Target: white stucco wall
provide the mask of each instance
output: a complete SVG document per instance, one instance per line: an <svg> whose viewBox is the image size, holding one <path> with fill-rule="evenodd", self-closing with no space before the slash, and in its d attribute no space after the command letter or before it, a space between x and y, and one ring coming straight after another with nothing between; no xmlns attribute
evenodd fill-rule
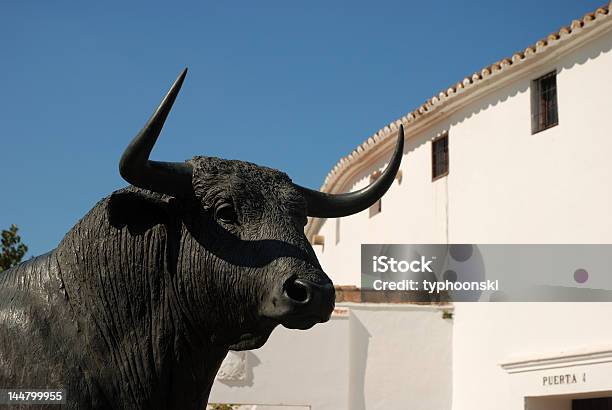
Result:
<svg viewBox="0 0 612 410"><path fill-rule="evenodd" d="M402 181L394 183L383 199L382 212L370 218L367 211L340 219L340 241L336 243L336 220L326 220L318 233L325 237L325 247L316 247L321 262L337 284L359 284L359 252L361 243L608 243L612 238L612 218L608 217L612 204L612 191L609 187L612 167L609 157L612 147L610 118L612 109L609 99L612 92L612 82L609 78L612 67L612 31L574 51L530 72L510 85L487 95L407 140L402 165ZM530 101L530 80L557 69L557 84L559 107L559 125L531 136ZM439 180L431 182L431 139L444 130L449 130L450 174ZM358 189L368 184L370 174L386 164L382 159L357 176L351 189Z"/></svg>
<svg viewBox="0 0 612 410"><path fill-rule="evenodd" d="M370 218L367 211L340 219L340 240L336 244L336 220L326 220L318 233L325 237L325 245L315 247L321 262L337 284L359 284L359 253L361 243L609 243L612 239L612 219L609 212L612 207L612 163L608 157L612 149L611 105L612 83L609 79L612 71L612 31L580 48L526 74L502 89L496 90L406 140L401 183L396 181L382 200L382 212ZM557 70L559 126L531 135L530 104L530 81L552 70ZM431 140L444 130L449 130L450 174L442 179L431 182ZM353 190L368 185L370 173L385 166L386 157L373 164L354 179Z"/></svg>
<svg viewBox="0 0 612 410"><path fill-rule="evenodd" d="M453 364L453 410L491 409L491 402L500 410L523 409L525 397L540 397L593 392L607 392L612 390L612 358L600 354L598 359L564 363L560 361L546 369L511 373L502 368L500 364L515 360L535 360L550 355L572 355L581 351L612 351L612 328L606 325L612 315L612 303L456 303L454 317ZM542 377L577 373L577 384L544 385ZM532 403L531 410L545 410L546 406L537 406ZM586 374L585 381L581 380L582 373Z"/></svg>
<svg viewBox="0 0 612 410"><path fill-rule="evenodd" d="M316 248L322 265L337 284L359 284L360 244L365 243L612 243L612 162L609 157L612 147L612 80L612 30L576 49L556 56L547 64L536 68L502 88L495 90L422 131L406 140L401 183L395 182L383 199L382 212L370 218L367 211L340 220L340 240L336 243L335 221L328 219L317 233L325 237L325 246ZM510 374L500 367L501 363L518 355L537 356L581 349L612 349L612 332L606 324L612 316L612 304L565 303L511 304L456 304L453 337L453 409L531 409L568 408L572 397L561 395L612 391L612 360L607 355L596 364L579 362L558 365L559 371L589 373L588 382L561 386L541 386L544 370ZM531 135L530 104L530 80L557 69L559 126ZM446 129L449 133L450 172L447 177L431 182L431 140ZM368 185L370 174L386 165L382 158L353 179L352 190Z"/></svg>
<svg viewBox="0 0 612 410"><path fill-rule="evenodd" d="M612 69L612 31L594 42L535 71L531 75L485 98L481 103L470 106L453 116L450 128L451 173L448 179L448 199L449 241L475 243L608 243L612 238L612 218L608 217L612 202L612 190L610 186L612 167L608 154L612 148L610 121L612 85L609 76ZM560 125L534 135L530 131L530 80L556 69Z"/></svg>
<svg viewBox="0 0 612 410"><path fill-rule="evenodd" d="M304 406L313 410L336 410L391 409L402 403L414 410L449 409L451 400L451 360L452 322L442 318L442 308L427 306L345 303L338 307L347 313L333 317L329 323L318 325L306 332L277 328L264 348L247 353L245 376L243 380L216 380L209 402L269 405Z"/></svg>
<svg viewBox="0 0 612 410"><path fill-rule="evenodd" d="M452 129L451 154L452 176L449 180L449 242L461 243L612 243L612 184L612 163L608 157L612 144L609 118L612 106L607 96L612 95L612 82L607 79L612 71L612 33L538 71L537 75L558 69L559 126L534 135L530 135L528 78L488 98L484 109L470 119L459 119ZM539 373L509 375L498 366L501 361L519 355L538 355L595 346L607 346L612 342L612 332L602 325L612 316L612 304L557 303L515 304L456 304L454 347L453 409L486 409L493 400L498 409L523 409L525 397L612 390L612 366L589 368L589 382L572 386L543 387ZM544 408L555 401L545 401L538 407L535 400L530 409ZM570 399L554 407L569 406ZM485 149L502 155L486 155ZM477 380L487 380L485 389Z"/></svg>

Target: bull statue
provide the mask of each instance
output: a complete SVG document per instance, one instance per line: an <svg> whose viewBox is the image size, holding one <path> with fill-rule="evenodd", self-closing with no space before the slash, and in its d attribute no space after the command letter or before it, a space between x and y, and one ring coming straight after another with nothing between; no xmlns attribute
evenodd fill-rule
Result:
<svg viewBox="0 0 612 410"><path fill-rule="evenodd" d="M301 187L280 171L246 162L199 156L183 163L155 162L148 158L187 73L185 68L144 127L125 149L119 164L120 175L131 185L99 201L65 236L56 249L25 262L0 274L0 388L65 388L69 409L202 409L206 404L216 373L229 350L259 349L279 324L291 329L306 329L329 320L336 300L333 284L320 265L303 231L308 217L340 217L360 212L375 203L389 189L399 168L403 150L403 131L400 127L396 147L388 167L374 183L356 192L333 195Z"/></svg>

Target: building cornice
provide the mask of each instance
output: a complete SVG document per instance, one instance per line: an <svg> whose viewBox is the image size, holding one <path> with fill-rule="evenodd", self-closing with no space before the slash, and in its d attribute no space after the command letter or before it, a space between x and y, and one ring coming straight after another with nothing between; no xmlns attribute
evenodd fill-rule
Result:
<svg viewBox="0 0 612 410"><path fill-rule="evenodd" d="M397 120L385 126L361 144L348 155L340 159L328 174L320 190L329 193L339 193L349 191L356 176L390 154L393 148L399 125L403 123L408 138L418 135L421 131L446 118L472 102L500 88L568 53L595 38L612 29L612 19L610 15L611 4L601 7L544 38L525 49L484 68L434 96L416 109ZM320 230L325 218L310 218L305 230L309 240Z"/></svg>
<svg viewBox="0 0 612 410"><path fill-rule="evenodd" d="M538 356L509 361L499 364L503 369L510 374L515 373L527 372L569 367L606 363L612 362L612 347L607 347L596 349L586 349L570 352L560 352L556 354Z"/></svg>

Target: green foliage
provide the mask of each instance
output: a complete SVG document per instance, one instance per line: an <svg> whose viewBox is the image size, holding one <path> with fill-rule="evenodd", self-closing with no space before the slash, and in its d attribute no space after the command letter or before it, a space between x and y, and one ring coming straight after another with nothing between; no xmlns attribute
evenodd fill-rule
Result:
<svg viewBox="0 0 612 410"><path fill-rule="evenodd" d="M26 253L28 249L26 245L21 242L21 237L17 234L18 228L16 225L12 224L9 230L2 230L1 237L0 260L0 272L20 263L23 257Z"/></svg>

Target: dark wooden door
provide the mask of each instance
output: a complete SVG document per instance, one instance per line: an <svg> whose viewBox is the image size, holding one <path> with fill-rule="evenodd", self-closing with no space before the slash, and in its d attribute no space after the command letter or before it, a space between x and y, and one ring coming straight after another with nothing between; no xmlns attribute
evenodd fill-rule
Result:
<svg viewBox="0 0 612 410"><path fill-rule="evenodd" d="M612 397L604 398L582 399L572 400L572 410L612 410Z"/></svg>

